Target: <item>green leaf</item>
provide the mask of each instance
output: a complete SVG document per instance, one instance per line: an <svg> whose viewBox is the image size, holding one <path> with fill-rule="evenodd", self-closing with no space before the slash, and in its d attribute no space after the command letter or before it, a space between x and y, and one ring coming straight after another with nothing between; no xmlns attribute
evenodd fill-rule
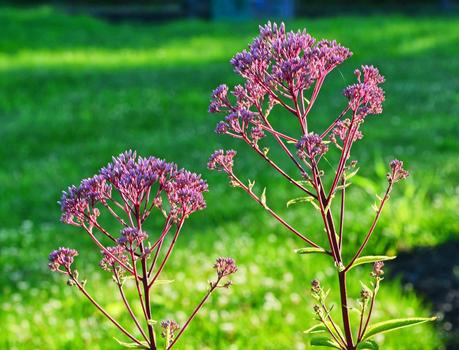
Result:
<svg viewBox="0 0 459 350"><path fill-rule="evenodd" d="M381 255L377 256L365 256L357 258L349 269L349 270L355 267L363 264L372 263L379 261L385 261L392 260L396 258L396 256L386 256Z"/></svg>
<svg viewBox="0 0 459 350"><path fill-rule="evenodd" d="M158 322L158 321L150 319L148 320L147 321L148 324L153 326L157 324Z"/></svg>
<svg viewBox="0 0 459 350"><path fill-rule="evenodd" d="M288 207L295 204L300 203L309 202L313 202L314 200L315 199L311 196L307 196L305 197L300 197L292 199L287 202L287 207Z"/></svg>
<svg viewBox="0 0 459 350"><path fill-rule="evenodd" d="M346 180L347 180L355 176L358 172L360 168L355 168L357 169L352 172L348 174L346 174L344 175Z"/></svg>
<svg viewBox="0 0 459 350"><path fill-rule="evenodd" d="M122 346L126 348L137 349L149 349L148 345L145 341L141 342L143 344L141 345L140 345L134 342L129 343L121 341L114 337L115 340Z"/></svg>
<svg viewBox="0 0 459 350"><path fill-rule="evenodd" d="M154 286L161 285L170 284L174 282L176 280L156 280L153 285Z"/></svg>
<svg viewBox="0 0 459 350"><path fill-rule="evenodd" d="M371 340L367 340L358 344L357 349L358 350L362 350L366 349L371 350L379 350L379 346L378 345L375 341Z"/></svg>
<svg viewBox="0 0 459 350"><path fill-rule="evenodd" d="M436 320L436 317L426 318L414 317L412 318L396 319L377 323L369 327L362 340L365 340L378 334L384 333L399 329L416 325Z"/></svg>
<svg viewBox="0 0 459 350"><path fill-rule="evenodd" d="M322 324L317 324L302 332L305 334L312 334L326 332L327 330L327 328Z"/></svg>
<svg viewBox="0 0 459 350"><path fill-rule="evenodd" d="M266 199L266 186L263 190L263 191L260 197L260 201L264 208L267 208Z"/></svg>
<svg viewBox="0 0 459 350"><path fill-rule="evenodd" d="M318 346L329 347L338 349L342 349L341 348L338 343L329 339L330 338L322 337L316 337L311 339L310 344L312 346Z"/></svg>
<svg viewBox="0 0 459 350"><path fill-rule="evenodd" d="M296 249L295 252L295 253L300 254L307 254L322 253L326 253L326 251L322 248L309 247L305 247L305 248Z"/></svg>

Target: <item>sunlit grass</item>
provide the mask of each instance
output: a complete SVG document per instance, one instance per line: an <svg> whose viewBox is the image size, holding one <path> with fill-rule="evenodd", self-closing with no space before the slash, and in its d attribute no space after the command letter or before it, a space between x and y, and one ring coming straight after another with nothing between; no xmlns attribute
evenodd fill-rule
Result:
<svg viewBox="0 0 459 350"><path fill-rule="evenodd" d="M0 10L0 138L4 146L0 150L0 324L0 349L117 349L111 338L117 334L82 298L45 270L48 251L58 246L74 246L79 249L89 246L81 232L58 223L60 191L97 171L112 155L133 147L144 155L157 155L203 174L209 182L208 208L189 221L168 274L176 279L170 298L157 298L158 318L174 316L181 320L199 296L211 274L211 263L217 255L233 255L242 267L233 290L215 298L188 334L183 349L304 349L306 341L301 333L311 322L309 280L319 276L326 285L334 283L324 261L317 262L292 254L299 245L239 191L228 187L223 175L209 173L205 168L207 157L217 147L234 147L240 151L235 166L244 178L257 179L257 192L266 186L268 202L297 227L318 240L322 236L320 222L312 206L286 208L287 200L298 195L279 177L264 168L264 163L245 152L243 147L212 133L217 119L206 114L210 91L221 82L240 83L227 61L255 35L258 23L233 23L175 22L162 25L142 24L111 24L83 16L69 17L44 8L36 10ZM390 254L419 244L433 245L459 236L458 156L459 66L457 45L459 26L454 18L377 17L366 18L352 17L291 21L289 28L307 27L318 38L336 38L353 49L355 56L329 78L312 115L311 126L320 129L345 103L340 93L351 80L353 68L363 63L375 63L387 77L385 115L367 120L363 128L365 140L355 145L355 156L360 159L361 173L355 178L346 218L346 242L358 244L374 215L370 206L384 189L387 160L397 157L405 161L413 176L394 192L369 250ZM385 281L377 316L430 315L430 309L411 292L404 292L397 281ZM439 337L431 324L381 339L383 349L440 349ZM84 265L97 263L98 257L94 250L81 255L78 268L90 278L90 288L115 313L119 312L110 289L97 288L107 276L98 271L95 275ZM368 270L357 270L355 280L368 278ZM358 284L351 286L353 296L358 296ZM280 119L287 127L290 120L284 115ZM272 147L271 155L279 155Z"/></svg>

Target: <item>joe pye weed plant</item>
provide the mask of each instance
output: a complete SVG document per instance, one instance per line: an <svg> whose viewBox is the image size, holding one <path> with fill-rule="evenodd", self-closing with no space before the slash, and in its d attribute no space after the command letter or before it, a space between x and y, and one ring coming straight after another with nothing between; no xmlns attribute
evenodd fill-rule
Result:
<svg viewBox="0 0 459 350"><path fill-rule="evenodd" d="M384 96L381 86L385 79L374 66L364 66L354 71L357 81L343 90L346 101L343 108L324 130L314 131L311 127L311 114L326 77L334 69L353 54L335 41L322 40L318 41L304 31L286 32L284 24L278 25L269 23L260 28L260 33L244 51L235 55L231 62L235 72L244 79L244 84L235 86L230 92L226 85L221 85L213 91L209 112L225 114L225 118L217 124L216 133L230 136L246 144L289 183L303 194L290 200L287 205L311 205L315 207L323 222L326 245L322 246L317 243L316 238L295 228L269 206L266 190L255 191L255 181L242 179L234 170L235 150L216 150L209 159L208 168L227 173L232 186L242 189L283 226L302 240L308 246L297 250L297 254L326 254L336 269L339 290L331 291L314 279L311 284L311 294L315 301L314 313L318 323L304 333L310 334L310 345L348 350L363 349L379 349L373 337L378 334L429 321L434 318L409 318L393 319L378 323L371 322L377 296L383 276L384 261L394 259L394 256L364 255L367 244L374 233L381 214L395 184L408 176L402 161L392 160L389 165L386 190L374 206L375 213L372 223L357 246L344 246L346 197L353 177L359 170L356 160L351 155L353 145L363 139L362 126L366 119L381 113ZM348 280L354 267L373 263L369 282L352 282L362 284L361 296L349 296L347 290ZM263 145L263 139L269 136L273 138L287 159L292 162L297 174L290 174L275 160L271 158L268 148ZM279 129L273 114L277 108L283 108L296 122L297 128L289 131ZM340 323L336 317L336 312L326 299L330 293L338 293L340 297ZM359 315L357 324L352 324L350 313L356 311ZM338 160L332 165L334 157Z"/></svg>
<svg viewBox="0 0 459 350"><path fill-rule="evenodd" d="M203 194L208 191L208 186L201 176L154 157L138 157L135 152L128 151L115 158L95 176L82 180L79 186L71 186L63 194L60 202L63 222L80 228L87 233L101 253L100 267L110 273L119 293L120 301L128 314L139 336L137 337L121 324L97 301L92 297L87 287L90 283L80 277L73 261L78 254L76 250L68 248L60 248L49 254L49 268L66 276L68 285L77 288L129 341L117 340L119 344L128 348L155 349L173 349L193 319L213 292L220 288L228 288L232 282L226 277L236 272L237 268L233 259L220 257L215 261L216 277L209 284L207 292L182 326L173 320L158 320L159 315L150 307L157 286L174 282L170 280L161 280L161 275L170 257L185 222L194 212L204 209L206 205ZM106 217L111 218L120 225L120 234L114 234L105 229ZM155 234L146 229L148 219L162 223L162 231ZM130 301L125 290L128 286L136 289L136 299ZM141 314L136 313L133 303L141 304Z"/></svg>

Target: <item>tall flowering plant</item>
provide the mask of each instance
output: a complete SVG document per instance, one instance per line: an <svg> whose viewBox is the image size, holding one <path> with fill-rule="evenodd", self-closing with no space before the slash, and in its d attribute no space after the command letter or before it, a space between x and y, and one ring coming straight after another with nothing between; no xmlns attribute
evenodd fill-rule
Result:
<svg viewBox="0 0 459 350"><path fill-rule="evenodd" d="M305 234L290 224L269 206L265 190L259 195L254 190L254 181L243 181L234 170L235 150L217 150L209 159L208 168L228 174L231 185L244 191L282 225L305 243L307 247L296 251L301 254L327 254L336 269L339 286L341 322L337 322L327 301L328 291L324 290L319 281L313 280L311 290L315 302L314 311L318 323L305 332L312 334L311 345L350 350L361 349L377 349L377 345L372 338L377 334L431 320L424 318L397 319L374 324L370 323L380 283L383 279L383 261L395 258L387 256L363 256L367 244L375 230L377 222L395 184L409 176L401 161L393 160L389 165L387 189L376 207L373 222L357 247L343 246L346 191L350 184L349 179L357 173L356 161L350 158L353 144L363 139L362 125L368 117L382 113L384 92L381 86L385 79L374 66L364 66L354 71L357 82L345 88L343 92L346 102L342 111L324 130L313 131L311 127L311 113L327 75L352 55L351 51L334 41L322 40L318 41L305 31L286 32L284 24L279 25L267 23L246 50L236 54L231 61L235 72L244 79L244 84L235 86L230 93L227 85L221 85L213 91L208 112L224 114L225 118L217 124L216 133L228 135L246 144L288 182L302 192L303 196L289 201L288 205L296 203L311 203L317 210L322 220L327 243L323 247L317 243L316 238ZM347 290L347 282L349 271L357 265L373 263L370 287L364 286L358 301L359 321L353 326L349 313L351 306ZM263 139L271 136L296 169L296 174L290 174L270 157L268 148L263 145ZM290 131L280 130L275 126L271 117L276 108L284 108L296 122L297 128ZM327 167L323 166L323 159L331 152L338 152L339 158L332 171L327 170L332 166L327 159ZM352 256L347 262L342 256Z"/></svg>
<svg viewBox="0 0 459 350"><path fill-rule="evenodd" d="M83 229L101 252L100 268L110 273L119 292L120 299L132 321L132 326L136 328L140 338L136 337L102 307L90 294L86 287L86 281L80 279L78 272L73 265L78 252L74 249L60 248L49 254L49 268L68 277L68 285L77 287L86 298L117 328L128 338L129 342L118 342L128 348L158 349L172 349L212 293L219 288L228 288L232 282L227 277L238 270L232 258L218 258L214 266L216 273L215 279L209 283L209 289L181 328L175 320L164 320L157 324L155 311L151 309L152 289L155 285L172 282L160 278L173 250L185 222L194 212L204 209L206 205L203 194L208 191L208 186L201 176L154 157L137 157L136 152L128 151L115 158L95 176L82 180L79 186L71 186L63 194L60 202L63 222ZM125 293L127 279L132 279L141 311L141 315L136 314L135 309ZM144 223L151 218L154 211L157 219L163 222L161 231L155 234L146 231ZM103 225L101 218L109 215L121 228L118 235L111 234ZM162 342L156 336L159 327ZM170 240L165 238L172 235Z"/></svg>

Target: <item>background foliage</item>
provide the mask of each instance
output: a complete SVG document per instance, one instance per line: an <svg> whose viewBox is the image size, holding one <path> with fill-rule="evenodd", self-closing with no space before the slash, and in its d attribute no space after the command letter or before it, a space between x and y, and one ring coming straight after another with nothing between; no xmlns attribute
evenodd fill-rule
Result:
<svg viewBox="0 0 459 350"><path fill-rule="evenodd" d="M147 24L110 24L84 16L69 17L48 8L29 10L0 9L0 136L3 146L0 151L0 323L3 334L0 338L0 349L117 349L111 337L118 335L74 289L67 288L62 280L53 278L46 268L48 251L59 245L72 246L81 250L90 245L83 233L58 223L60 191L97 171L111 156L132 147L143 155L158 155L204 175L209 180L208 209L191 217L165 278L175 276L175 284L162 287L163 297L153 300L159 319L174 317L182 321L205 289L215 256L232 255L241 266L233 289L214 298L183 339L182 349L304 349L306 340L302 333L312 322L309 281L319 277L325 286L334 283L325 263L293 254L300 243L265 215L241 193L228 187L223 176L209 173L205 168L207 157L216 148L235 144L212 133L217 120L206 113L210 91L221 82L239 83L227 61L256 34L258 23L212 23L184 21L161 25ZM418 245L435 245L457 237L459 231L458 208L458 165L459 60L459 25L456 17L409 18L398 16L377 16L295 20L287 24L290 29L305 28L315 37L335 38L353 50L356 55L330 76L312 116L318 129L345 104L340 91L351 81L354 67L369 63L377 65L386 77L387 100L384 115L368 119L364 126L366 142L355 145L364 177L356 177L349 209L346 240L357 241L369 225L375 195L383 190L387 161L395 157L405 160L413 176L395 191L370 249L389 254ZM286 202L297 194L276 174L264 171L264 164L248 152L240 152L235 166L250 179L256 179L260 191L267 185L268 201L296 225L315 237L321 236L319 219L313 208L297 206L286 211ZM396 279L383 284L377 318L430 314L429 305L401 287ZM88 286L113 314L121 313L106 275L94 269L99 258L96 249L85 251L77 263L81 275L91 276ZM441 349L442 337L431 324L381 339L383 349ZM355 268L356 278L366 279L370 271ZM280 115L280 122L289 125L288 115ZM351 291L357 298L360 287L356 284Z"/></svg>

